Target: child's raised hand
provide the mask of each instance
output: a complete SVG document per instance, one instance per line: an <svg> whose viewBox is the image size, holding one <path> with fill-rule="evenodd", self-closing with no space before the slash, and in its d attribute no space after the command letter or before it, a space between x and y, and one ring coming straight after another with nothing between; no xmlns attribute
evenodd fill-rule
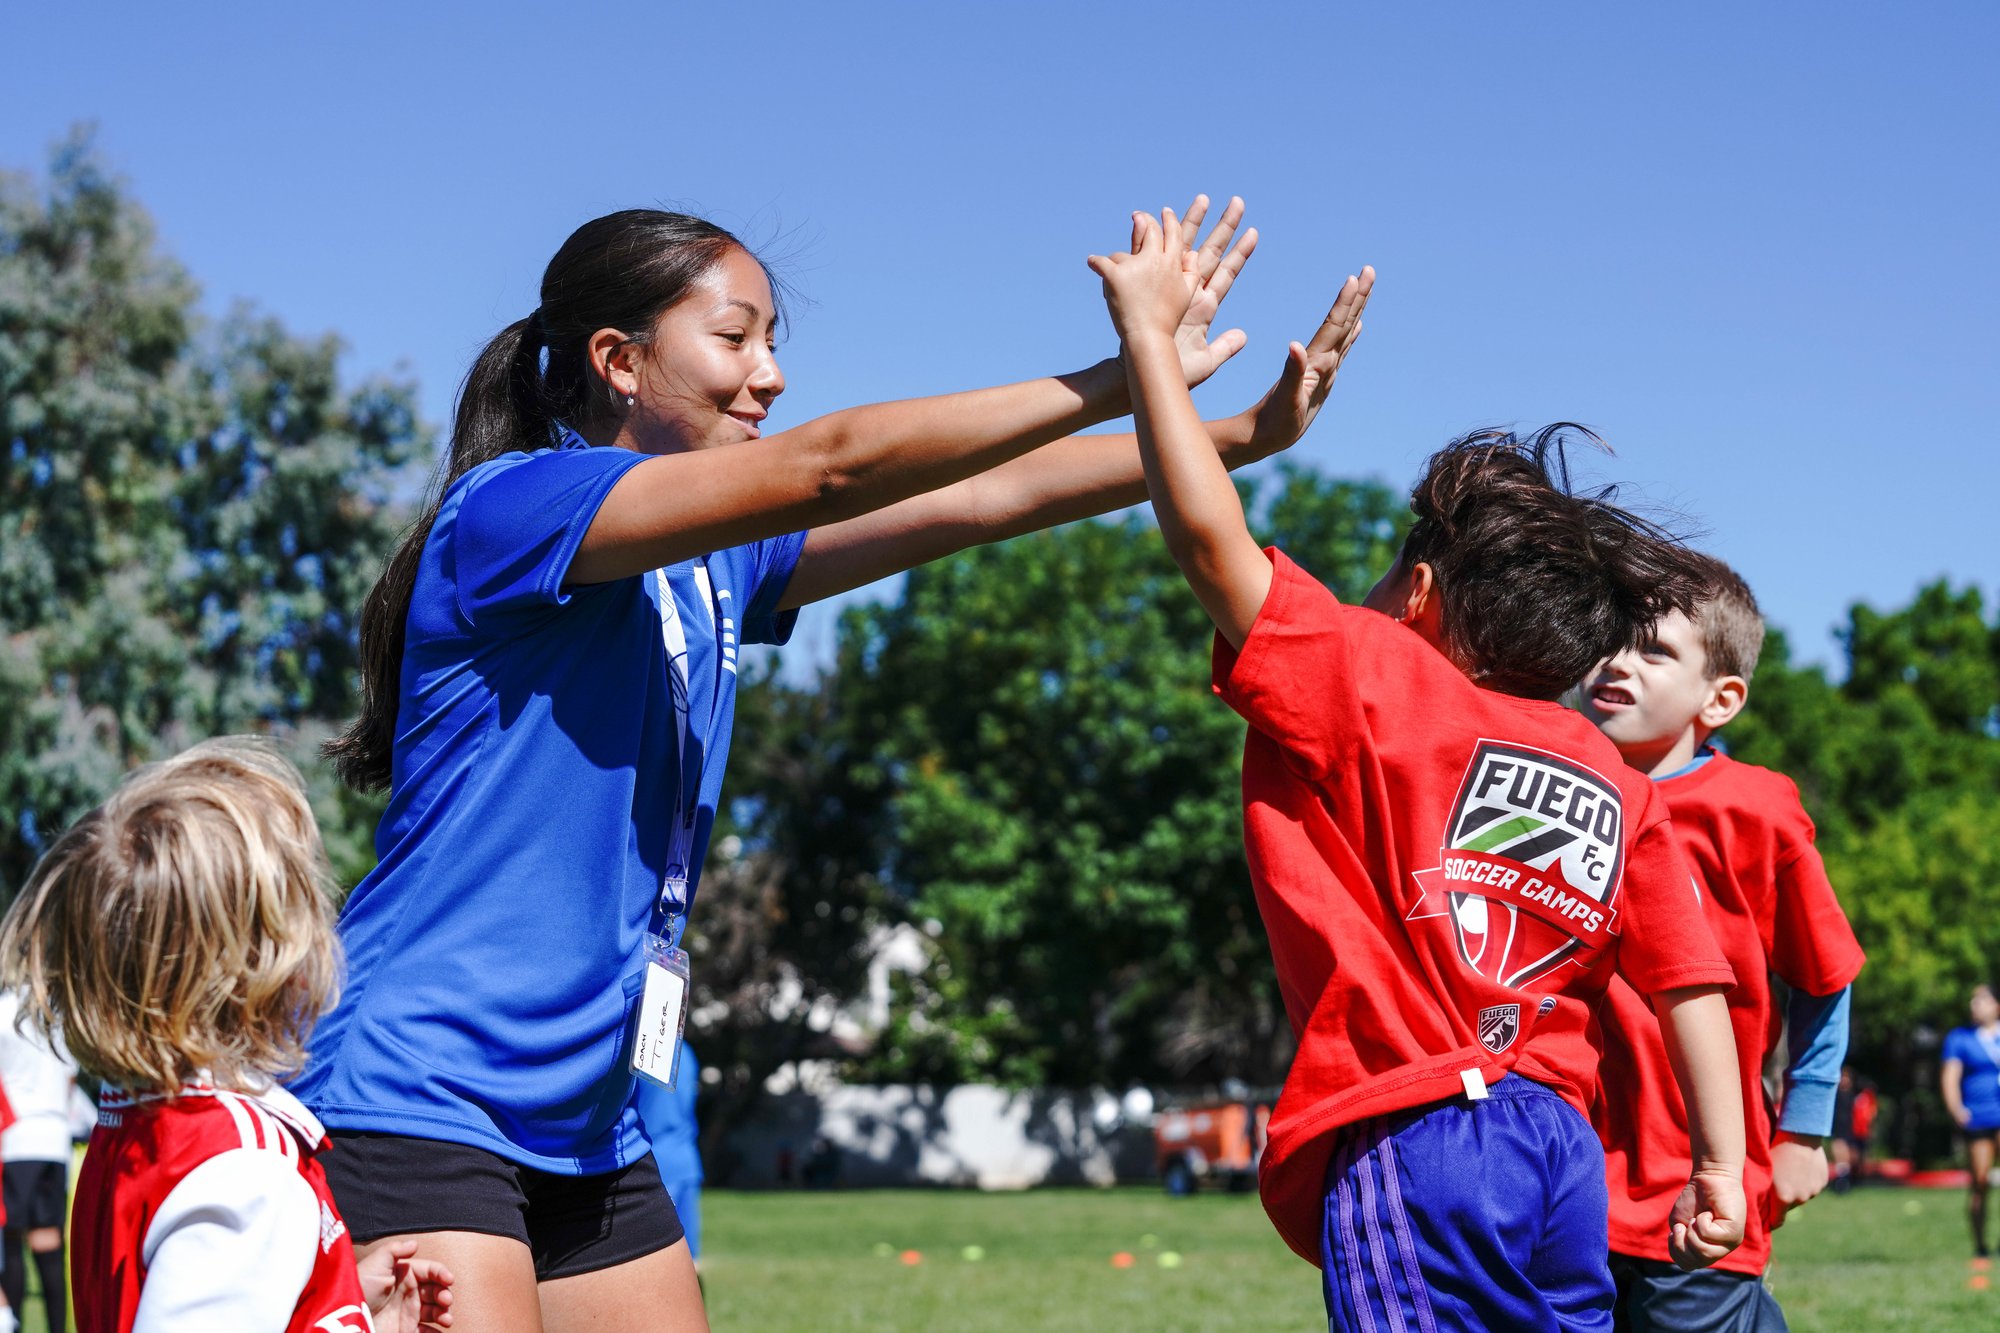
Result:
<svg viewBox="0 0 2000 1333"><path fill-rule="evenodd" d="M1696 1170L1671 1213L1669 1251L1676 1265L1685 1271L1707 1267L1732 1252L1742 1242L1747 1214L1747 1203L1740 1175L1720 1170Z"/></svg>
<svg viewBox="0 0 2000 1333"><path fill-rule="evenodd" d="M1128 346L1155 340L1172 343L1200 284L1197 254L1184 245L1178 220L1170 207L1157 219L1145 213L1134 213L1131 253L1088 257L1088 264L1103 280L1105 297L1116 332Z"/></svg>
<svg viewBox="0 0 2000 1333"><path fill-rule="evenodd" d="M453 1274L439 1262L414 1258L418 1243L407 1239L379 1246L357 1261L357 1273L377 1333L421 1333L425 1326L449 1328L454 1320L451 1313Z"/></svg>

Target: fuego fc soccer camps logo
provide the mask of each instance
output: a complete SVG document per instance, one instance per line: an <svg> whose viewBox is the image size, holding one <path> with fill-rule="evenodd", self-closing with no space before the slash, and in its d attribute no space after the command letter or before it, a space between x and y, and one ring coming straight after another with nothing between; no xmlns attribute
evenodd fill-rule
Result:
<svg viewBox="0 0 2000 1333"><path fill-rule="evenodd" d="M1414 874L1422 892L1408 919L1447 916L1460 957L1476 973L1511 988L1521 988L1545 976L1577 952L1609 943L1622 867L1623 811L1618 789L1594 771L1541 750L1481 740L1463 779L1447 823L1441 866Z"/></svg>

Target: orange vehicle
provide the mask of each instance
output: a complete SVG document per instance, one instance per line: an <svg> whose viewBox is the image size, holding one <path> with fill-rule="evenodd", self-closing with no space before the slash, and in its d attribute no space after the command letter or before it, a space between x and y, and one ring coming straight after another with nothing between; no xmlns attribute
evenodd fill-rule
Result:
<svg viewBox="0 0 2000 1333"><path fill-rule="evenodd" d="M1154 1132L1157 1168L1167 1193L1180 1197L1194 1193L1205 1181L1216 1182L1233 1191L1251 1189L1255 1186L1257 1168L1267 1137L1270 1105L1257 1101L1243 1100L1200 1104L1163 1112L1155 1119Z"/></svg>

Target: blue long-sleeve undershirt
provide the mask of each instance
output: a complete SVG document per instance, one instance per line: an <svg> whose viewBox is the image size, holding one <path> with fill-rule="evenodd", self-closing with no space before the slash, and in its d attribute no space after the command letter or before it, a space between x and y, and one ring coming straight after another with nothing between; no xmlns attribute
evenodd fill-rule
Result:
<svg viewBox="0 0 2000 1333"><path fill-rule="evenodd" d="M1784 1095L1778 1125L1780 1131L1825 1137L1832 1131L1840 1074L1848 1048L1851 985L1827 996L1815 996L1794 988L1787 1005L1787 1041L1790 1058L1784 1076Z"/></svg>

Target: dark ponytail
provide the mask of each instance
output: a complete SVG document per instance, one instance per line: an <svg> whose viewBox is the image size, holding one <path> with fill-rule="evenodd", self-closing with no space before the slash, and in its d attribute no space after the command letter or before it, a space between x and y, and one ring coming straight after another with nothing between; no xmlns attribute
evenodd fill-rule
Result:
<svg viewBox="0 0 2000 1333"><path fill-rule="evenodd" d="M1615 486L1581 493L1572 487L1564 441L1572 435L1597 448L1606 447L1596 434L1573 423L1556 423L1523 438L1501 429L1478 430L1433 455L1411 496L1415 520L1401 554L1404 568L1428 562L1436 577L1444 636L1456 661L1484 686L1522 697L1555 700L1605 657L1636 644L1670 611L1692 612L1706 587L1701 559L1662 528L1614 504Z"/></svg>
<svg viewBox="0 0 2000 1333"><path fill-rule="evenodd" d="M539 309L502 330L480 353L460 386L450 447L430 481L420 516L405 533L363 605L360 626L362 712L349 728L322 747L344 782L359 790L378 790L390 785L407 617L423 550L447 489L468 471L509 452L542 449L555 443L562 424L580 428L610 413L610 392L588 363L587 342L599 329L618 329L634 343L646 343L660 317L731 250L748 250L731 233L698 217L656 210L626 210L585 223L570 236L544 270Z"/></svg>

